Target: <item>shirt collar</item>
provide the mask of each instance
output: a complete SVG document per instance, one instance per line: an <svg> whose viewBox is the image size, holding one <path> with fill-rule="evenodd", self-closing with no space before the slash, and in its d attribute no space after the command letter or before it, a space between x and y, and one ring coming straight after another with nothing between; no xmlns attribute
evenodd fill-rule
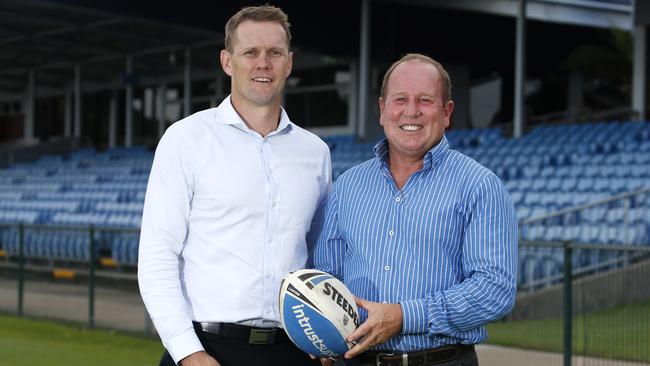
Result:
<svg viewBox="0 0 650 366"><path fill-rule="evenodd" d="M231 95L225 98L215 110L215 118L217 123L231 125L244 131L252 132L231 104ZM278 128L270 134L276 134L286 129L288 131L293 128L293 124L285 110L281 106L281 113Z"/></svg>
<svg viewBox="0 0 650 366"><path fill-rule="evenodd" d="M444 134L441 141L425 153L424 157L423 166L423 170L429 169L434 166L438 164L445 155L449 148L449 143ZM378 160L384 163L388 164L388 153L389 147L388 140L385 138L374 146L374 153Z"/></svg>

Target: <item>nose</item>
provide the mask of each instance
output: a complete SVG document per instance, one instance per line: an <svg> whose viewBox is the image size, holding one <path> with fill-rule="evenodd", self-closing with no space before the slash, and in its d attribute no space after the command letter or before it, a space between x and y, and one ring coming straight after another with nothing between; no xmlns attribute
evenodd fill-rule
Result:
<svg viewBox="0 0 650 366"><path fill-rule="evenodd" d="M423 114L422 113L419 108L417 101L413 100L409 100L404 111L404 114L409 117L415 118L419 117Z"/></svg>
<svg viewBox="0 0 650 366"><path fill-rule="evenodd" d="M270 68L271 63L270 60L270 55L265 52L261 53L260 54L260 55L258 59L257 58L257 63L256 67L259 69L266 69Z"/></svg>

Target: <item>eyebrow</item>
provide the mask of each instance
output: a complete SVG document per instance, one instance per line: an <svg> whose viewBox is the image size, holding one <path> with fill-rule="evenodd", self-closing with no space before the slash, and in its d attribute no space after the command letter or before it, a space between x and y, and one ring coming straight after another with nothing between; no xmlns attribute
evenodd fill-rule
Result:
<svg viewBox="0 0 650 366"><path fill-rule="evenodd" d="M406 92L398 92L396 93L387 95L390 97L406 96L409 94ZM417 94L416 97L421 97L423 96L435 98L435 94L425 93L419 93L421 94Z"/></svg>
<svg viewBox="0 0 650 366"><path fill-rule="evenodd" d="M285 48L283 47L273 46L266 48L265 48L258 46L242 46L243 53L244 52L252 50L259 50L261 49L269 51L279 51L284 53L288 53L289 51Z"/></svg>

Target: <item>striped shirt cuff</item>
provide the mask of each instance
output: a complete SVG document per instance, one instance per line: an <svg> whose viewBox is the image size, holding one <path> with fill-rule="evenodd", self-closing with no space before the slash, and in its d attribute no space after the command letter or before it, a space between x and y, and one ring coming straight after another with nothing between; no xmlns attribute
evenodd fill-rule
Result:
<svg viewBox="0 0 650 366"><path fill-rule="evenodd" d="M403 319L402 334L413 334L428 333L427 323L426 304L426 299L413 299L409 300L401 301L400 304L402 308Z"/></svg>

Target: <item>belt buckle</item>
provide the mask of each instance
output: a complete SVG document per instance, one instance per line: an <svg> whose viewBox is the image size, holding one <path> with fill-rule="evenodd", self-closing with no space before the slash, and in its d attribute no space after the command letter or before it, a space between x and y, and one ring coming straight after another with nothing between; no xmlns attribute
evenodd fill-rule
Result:
<svg viewBox="0 0 650 366"><path fill-rule="evenodd" d="M275 339L275 329L267 329L253 328L250 332L249 340L249 344L254 344L258 345L263 344L271 344Z"/></svg>
<svg viewBox="0 0 650 366"><path fill-rule="evenodd" d="M382 364L382 357L387 356L391 356L395 355L391 353L387 353L379 352L375 357L375 365L377 366L381 366Z"/></svg>

